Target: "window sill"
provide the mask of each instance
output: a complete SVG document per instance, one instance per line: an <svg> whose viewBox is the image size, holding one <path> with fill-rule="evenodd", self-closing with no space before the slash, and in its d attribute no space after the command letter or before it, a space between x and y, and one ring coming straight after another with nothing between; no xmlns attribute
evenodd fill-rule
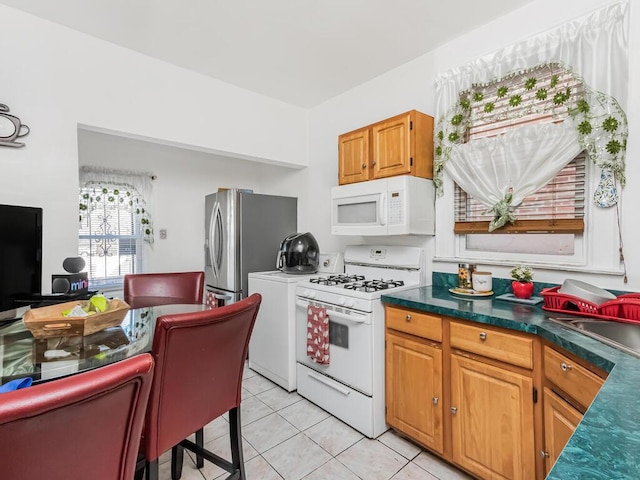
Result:
<svg viewBox="0 0 640 480"><path fill-rule="evenodd" d="M123 289L123 284L91 284L91 282L89 288L92 290L96 290L107 293L107 292L122 291Z"/></svg>
<svg viewBox="0 0 640 480"><path fill-rule="evenodd" d="M527 261L526 264L531 266L535 269L555 271L559 271L576 272L592 274L618 276L623 277L625 272L621 269L596 269L582 265L570 265L566 264L560 265L531 261ZM514 261L507 261L483 258L483 259L467 257L455 257L433 256L433 263L452 263L456 264L461 263L479 263L483 265L488 265L513 267Z"/></svg>

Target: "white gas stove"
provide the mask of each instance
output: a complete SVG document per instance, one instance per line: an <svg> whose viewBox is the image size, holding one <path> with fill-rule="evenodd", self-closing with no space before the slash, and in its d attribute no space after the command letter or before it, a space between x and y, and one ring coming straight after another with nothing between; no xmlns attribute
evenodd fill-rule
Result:
<svg viewBox="0 0 640 480"><path fill-rule="evenodd" d="M337 275L326 275L307 279L299 284L297 290L297 296L313 300L333 302L346 307L369 311L370 306L367 302L380 299L383 294L415 287L421 285L422 259L422 250L415 247L387 247L360 245L346 247L344 259L345 273Z"/></svg>
<svg viewBox="0 0 640 480"><path fill-rule="evenodd" d="M420 286L422 282L422 250L416 247L359 245L347 247L344 255L345 275L325 275L304 280L296 286L296 351L298 386L298 393L331 413L370 438L375 438L387 429L384 419L384 310L380 297L384 294ZM320 308L329 316L329 362L325 364L316 363L309 354L307 340L311 308L315 311Z"/></svg>

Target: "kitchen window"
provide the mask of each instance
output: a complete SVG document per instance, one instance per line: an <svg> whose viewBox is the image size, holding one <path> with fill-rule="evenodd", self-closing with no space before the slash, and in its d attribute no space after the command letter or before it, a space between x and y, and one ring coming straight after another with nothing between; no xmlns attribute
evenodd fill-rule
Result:
<svg viewBox="0 0 640 480"><path fill-rule="evenodd" d="M607 274L626 274L622 252L621 191L625 184L625 165L628 125L624 108L628 101L628 4L621 1L437 75L436 84L436 118L434 144L434 180L441 207L436 208L436 261L456 262L462 259L504 265L524 262L552 269L573 270Z"/></svg>
<svg viewBox="0 0 640 480"><path fill-rule="evenodd" d="M582 88L581 81L559 65L550 65L488 85L474 86L471 90L462 93L460 101L468 103L472 120L467 129L464 141L468 142L497 136L525 125L564 122L569 122L569 110L577 107L575 102L564 101L568 91L574 94L571 98L578 98ZM537 232L567 234L581 234L584 229L585 164L586 154L584 150L540 189L525 197L520 205L513 209L518 218L514 224L506 224L492 233L528 233ZM456 234L486 234L494 215L488 208L455 184L455 223L454 230Z"/></svg>
<svg viewBox="0 0 640 480"><path fill-rule="evenodd" d="M147 201L138 184L145 184L147 175L141 175L125 172L104 171L85 168L81 173L81 185L79 193L80 222L79 231L79 254L86 262L91 287L100 289L121 286L125 275L142 271L143 263L148 246L153 242L153 229Z"/></svg>

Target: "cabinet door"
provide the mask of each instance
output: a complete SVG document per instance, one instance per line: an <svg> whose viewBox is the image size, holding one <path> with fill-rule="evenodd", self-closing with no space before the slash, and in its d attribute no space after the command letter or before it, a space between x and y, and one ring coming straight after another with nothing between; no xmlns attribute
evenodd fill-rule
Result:
<svg viewBox="0 0 640 480"><path fill-rule="evenodd" d="M338 181L340 185L369 180L370 146L370 129L366 128L338 136L339 161L338 168Z"/></svg>
<svg viewBox="0 0 640 480"><path fill-rule="evenodd" d="M548 388L544 388L544 408L545 450L546 471L549 472L558 457L582 418L582 414Z"/></svg>
<svg viewBox="0 0 640 480"><path fill-rule="evenodd" d="M375 124L371 127L372 131L372 137L373 159L372 164L373 172L373 178L379 178L407 174L411 174L411 132L410 128L411 122L411 114L406 114L389 119Z"/></svg>
<svg viewBox="0 0 640 480"><path fill-rule="evenodd" d="M482 478L489 479L507 479L528 480L535 477L534 412L532 394L534 381L529 377L456 354L451 354L451 400L453 459L455 463Z"/></svg>
<svg viewBox="0 0 640 480"><path fill-rule="evenodd" d="M442 360L442 351L422 340L413 340L390 333L386 334L386 420L388 424L413 438L417 441L439 453L443 453Z"/></svg>
<svg viewBox="0 0 640 480"><path fill-rule="evenodd" d="M577 401L584 407L588 407L596 396L603 384L604 380L574 361L564 354L545 345L544 350L544 367L545 377L562 391Z"/></svg>

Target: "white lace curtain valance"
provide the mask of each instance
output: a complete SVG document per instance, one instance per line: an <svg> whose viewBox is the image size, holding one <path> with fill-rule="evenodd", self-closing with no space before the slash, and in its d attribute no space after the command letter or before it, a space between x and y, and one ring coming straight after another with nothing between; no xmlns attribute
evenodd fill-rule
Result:
<svg viewBox="0 0 640 480"><path fill-rule="evenodd" d="M489 207L494 216L489 228L490 232L516 219L510 209L519 205L525 197L533 193L550 180L582 150L577 139L577 135L573 125L564 122L559 124L550 123L528 125L501 135L454 146L446 169L459 185L464 185L464 190L474 198Z"/></svg>
<svg viewBox="0 0 640 480"><path fill-rule="evenodd" d="M154 235L152 217L152 191L151 174L142 172L132 172L99 168L100 167L81 166L79 173L80 186L81 192L79 206L80 222L87 218L86 213L92 209L96 202L104 200L112 202L125 203L133 208L136 221L145 242L152 244L154 240ZM95 193L82 192L83 189L90 189Z"/></svg>
<svg viewBox="0 0 640 480"><path fill-rule="evenodd" d="M611 176L624 185L624 164L628 131L627 120L622 106L626 105L628 69L627 54L627 2L620 2L599 10L585 18L564 25L544 34L512 46L439 76L436 83L437 101L435 140L434 181L438 190L442 192L442 170L446 171L461 188L488 207L496 215L491 230L514 220L513 208L527 195L539 189L582 150L586 150L592 160L607 173L598 189L597 205L612 206L617 200L611 181ZM491 121L493 105L484 98L484 92L492 88L498 98L505 97L507 104L494 113L505 118L516 118L533 112L537 96L550 96L544 111L534 112L552 116L559 126L539 125L535 128L519 127L522 132L504 134L493 139L473 140L462 143L468 128L482 116L484 121ZM531 106L523 105L524 96L508 91L517 77L523 80L521 91L532 91ZM553 68L567 73L582 88L573 90L555 79ZM550 69L549 82L544 88L535 85L541 69ZM484 109L474 109L474 103L484 101ZM603 195L603 188L611 190Z"/></svg>

